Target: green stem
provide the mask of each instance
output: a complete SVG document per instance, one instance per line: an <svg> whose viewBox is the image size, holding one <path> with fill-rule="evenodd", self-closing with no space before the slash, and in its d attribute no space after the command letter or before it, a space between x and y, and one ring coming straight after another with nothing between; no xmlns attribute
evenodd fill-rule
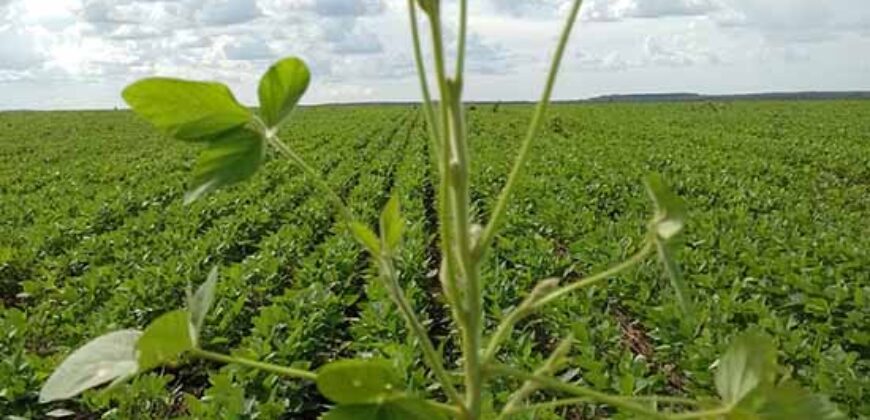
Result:
<svg viewBox="0 0 870 420"><path fill-rule="evenodd" d="M450 89L448 102L451 126L449 138L452 140L450 170L451 201L453 205L454 249L457 253L459 274L465 281L466 328L463 329L463 352L466 375L466 398L469 412L477 419L482 407L482 379L480 350L482 341L482 295L478 269L471 257L470 222L469 210L470 204L468 176L469 172L469 158L462 110L460 86L454 83L447 83Z"/></svg>
<svg viewBox="0 0 870 420"><path fill-rule="evenodd" d="M572 398L561 399L506 409L503 414L507 416L520 413L542 409L549 409L586 403L594 401L591 397L576 397ZM627 401L647 401L671 403L675 404L690 405L696 406L700 404L698 401L683 398L666 396L643 396L639 397L617 397ZM684 414L696 414L694 413L684 413L680 414L667 414L667 417L672 419L676 416Z"/></svg>
<svg viewBox="0 0 870 420"><path fill-rule="evenodd" d="M540 100L537 104L533 117L521 146L517 160L512 168L507 181L499 196L489 221L474 251L474 256L477 261L481 259L492 242L503 218L510 196L518 181L523 167L527 161L532 141L537 135L546 113L563 55L582 2L582 0L575 0L570 11L568 18L560 37L559 42L550 67L545 87Z"/></svg>
<svg viewBox="0 0 870 420"><path fill-rule="evenodd" d="M506 317L498 326L495 332L489 341L483 357L484 363L490 363L500 344L511 332L515 324L541 307L567 294L610 278L639 263L652 252L653 248L651 241L646 241L642 249L630 258L604 271L536 297L530 296L531 300L526 300Z"/></svg>
<svg viewBox="0 0 870 420"><path fill-rule="evenodd" d="M440 402L426 399L425 401L429 406L442 412L450 416L458 416L462 414L462 411L456 406Z"/></svg>
<svg viewBox="0 0 870 420"><path fill-rule="evenodd" d="M439 197L439 218L442 228L440 233L442 258L446 258L448 275L446 281L451 283L451 289L457 291L461 290L457 281L457 259L451 250L456 232L452 218L448 214L452 204L449 173L451 160L449 135L450 119L448 106L449 88L447 84L440 16L440 3L435 2L434 10L429 15L431 36L433 45L433 53L435 64L435 73L440 95L441 137L440 151L441 150ZM466 328L465 315L468 309L463 306L461 301L451 302L462 316L455 320L462 331Z"/></svg>
<svg viewBox="0 0 870 420"><path fill-rule="evenodd" d="M457 54L456 70L454 78L461 87L463 79L466 48L468 12L467 14L468 5L468 0L460 0L459 11L459 28Z"/></svg>
<svg viewBox="0 0 870 420"><path fill-rule="evenodd" d="M463 337L462 342L465 372L467 419L479 419L482 407L482 375L479 351L482 333L481 323L482 315L480 292L476 271L471 265L468 220L467 152L461 115L461 90L458 85L451 86L446 76L439 3L435 2L435 10L429 14L436 74L441 98L442 137L442 177L441 192L445 213L450 213L441 223L448 223L446 231L449 237L442 237L442 258L447 258L449 275L445 280L452 283L451 289L465 291L464 307L457 311L460 315L456 320ZM464 279L464 288L458 288L458 278Z"/></svg>
<svg viewBox="0 0 870 420"><path fill-rule="evenodd" d="M574 398L569 398L534 404L506 409L502 415L506 417L512 415L530 411L534 411L544 409L550 409L564 406L575 405L583 403L587 403L594 400L588 397L576 397Z"/></svg>
<svg viewBox="0 0 870 420"><path fill-rule="evenodd" d="M426 71L424 66L415 4L413 0L408 0L409 17L411 24L415 64L419 78L423 100L423 105L429 133L430 141L435 158L435 165L439 173L440 180L438 194L438 204L439 236L443 242L449 243L450 231L447 215L448 197L446 177L447 165L449 157L443 149L441 136L427 82ZM459 325L464 325L464 318L458 286L454 280L452 267L456 264L452 254L442 252L443 258L439 276L454 319ZM442 251L448 249L447 245L442 247Z"/></svg>
<svg viewBox="0 0 870 420"><path fill-rule="evenodd" d="M625 397L626 399L634 401L654 402L659 403L664 403L695 406L699 406L702 404L699 401L686 398L671 396L654 396L641 396Z"/></svg>
<svg viewBox="0 0 870 420"><path fill-rule="evenodd" d="M645 259L653 250L653 245L651 241L647 240L641 250L621 263L595 275L577 281L548 293L536 301L534 307L537 308L545 305L565 295L580 289L608 279L622 272L623 271L636 265Z"/></svg>
<svg viewBox="0 0 870 420"><path fill-rule="evenodd" d="M483 383L480 353L482 338L482 297L477 270L471 255L468 176L469 172L469 157L462 109L460 81L451 81L445 78L441 25L439 14L435 13L431 17L432 34L441 95L442 111L446 117L444 150L449 159L445 159L448 187L447 189L451 212L449 218L452 229L450 233L452 241L445 243L449 246L443 251L456 253L456 263L453 272L455 282L456 276L464 280L465 302L465 318L464 326L461 330L463 338L462 342L465 372L466 392L466 402L470 418L479 419L482 408L482 395Z"/></svg>
<svg viewBox="0 0 870 420"><path fill-rule="evenodd" d="M354 218L341 197L332 189L319 172L309 165L296 153L282 142L271 132L267 131L266 134L267 141L274 147L303 170L304 173L314 182L315 186L322 190L334 203L338 208L342 218L346 223L350 223Z"/></svg>
<svg viewBox="0 0 870 420"><path fill-rule="evenodd" d="M686 419L705 418L719 416L729 414L732 410L732 406L724 406L713 409L681 413L674 414L670 414L667 418L676 420L679 419Z"/></svg>
<svg viewBox="0 0 870 420"><path fill-rule="evenodd" d="M437 149L440 136L436 122L436 119L427 80L427 76L423 60L416 9L414 0L408 0L409 20L410 20L413 45L414 59L420 85L423 102L421 107L423 107L430 138L434 144L436 155L440 156L440 153Z"/></svg>
<svg viewBox="0 0 870 420"><path fill-rule="evenodd" d="M391 260L381 258L380 262L382 275L387 289L406 321L411 331L417 338L421 345L425 359L442 386L449 399L461 406L462 400L457 391L450 376L445 368L442 360L428 336L428 332L417 317L398 282L398 275Z"/></svg>
<svg viewBox="0 0 870 420"><path fill-rule="evenodd" d="M281 366L263 362L202 350L197 348L190 350L191 354L197 357L227 364L235 364L269 372L284 376L315 381L317 378L317 374L309 371Z"/></svg>
<svg viewBox="0 0 870 420"><path fill-rule="evenodd" d="M534 371L534 374L540 376L547 375L551 375L560 368L564 361L565 357L570 350L573 340L573 336L569 336L561 341L557 348L553 351L543 365ZM501 413L497 418L497 420L503 419L507 416L520 404L528 397L541 387L537 382L526 380L521 387L510 396Z"/></svg>
<svg viewBox="0 0 870 420"><path fill-rule="evenodd" d="M550 388L559 391L588 398L591 400L636 413L655 418L665 419L670 418L666 415L636 404L623 398L604 393L588 388L563 382L554 378L535 374L527 372L511 367L503 365L492 365L487 368L488 373L514 377L525 380L530 380L538 383L544 387Z"/></svg>

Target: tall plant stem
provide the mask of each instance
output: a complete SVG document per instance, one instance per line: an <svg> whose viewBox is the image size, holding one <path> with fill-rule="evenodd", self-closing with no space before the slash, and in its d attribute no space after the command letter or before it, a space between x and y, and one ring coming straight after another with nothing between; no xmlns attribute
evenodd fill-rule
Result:
<svg viewBox="0 0 870 420"><path fill-rule="evenodd" d="M457 309L453 313L459 315L455 320L463 332L467 327L467 316L468 308L458 298L460 289L457 275L462 275L464 269L458 266L462 263L453 250L453 245L458 232L455 226L455 218L449 209L453 208L449 171L451 162L450 118L449 103L449 90L445 67L444 51L441 28L440 11L439 3L435 2L434 8L428 15L429 19L435 65L435 75L440 95L439 99L441 123L439 145L441 152L439 164L440 179L439 188L439 221L441 225L441 253L446 262L446 275L444 279L448 291L447 296L454 301L450 303Z"/></svg>
<svg viewBox="0 0 870 420"><path fill-rule="evenodd" d="M428 85L428 79L423 59L416 8L413 0L408 0L409 19L411 24L414 58L423 99L423 109L427 124L430 143L433 153L433 160L439 174L439 179L446 179L446 169L445 165L446 157L445 152L442 148L441 132L439 130ZM452 268L455 264L450 254L445 254L440 268L439 278L454 320L460 322L464 316L458 287L453 276ZM442 181L439 185L437 203L438 223L439 234L442 241L447 241L449 237L449 227L447 223L447 196L446 183Z"/></svg>
<svg viewBox="0 0 870 420"><path fill-rule="evenodd" d="M432 141L436 156L440 156L440 152L438 151L440 134L438 130L437 122L427 80L427 74L423 59L417 15L414 0L408 0L409 19L411 27L413 48L415 65L421 90L422 100L422 106L428 129L430 140Z"/></svg>
<svg viewBox="0 0 870 420"><path fill-rule="evenodd" d="M507 181L499 196L489 221L479 241L474 250L474 256L476 260L480 260L492 242L499 227L512 192L521 175L521 171L527 162L531 143L537 135L549 105L551 96L563 55L578 13L582 4L582 0L575 0L572 6L559 40L557 48L554 54L542 95L537 105L523 142L522 142L518 156L512 168Z"/></svg>
<svg viewBox="0 0 870 420"><path fill-rule="evenodd" d="M470 161L468 151L459 85L450 83L449 106L451 127L450 136L452 140L450 169L451 201L453 205L454 245L458 255L458 266L465 282L465 306L467 310L466 325L463 331L463 355L465 359L466 389L466 397L469 413L477 419L481 412L483 380L480 352L482 342L483 316L482 288L477 267L471 256L470 224L470 206L468 177Z"/></svg>
<svg viewBox="0 0 870 420"><path fill-rule="evenodd" d="M469 419L479 419L482 409L483 377L480 351L482 340L482 296L477 267L471 255L469 195L469 166L470 162L463 115L461 73L456 73L456 79L448 80L445 69L442 27L440 17L440 10L436 9L430 16L437 78L441 96L443 130L442 149L446 156L442 156L447 176L443 179L447 182L446 194L449 212L450 240L442 241L442 250L448 259L455 253L455 264L451 267L452 282L459 283L456 278L461 278L464 292L464 315L457 320L461 327L465 375L466 401ZM460 38L464 38L467 5L462 1L461 8ZM457 71L462 70L464 51L464 40L459 40L462 45L459 51Z"/></svg>
<svg viewBox="0 0 870 420"><path fill-rule="evenodd" d="M468 15L468 0L459 0L459 27L457 51L457 59L456 64L455 79L460 87L461 88L463 84L464 68L466 48Z"/></svg>

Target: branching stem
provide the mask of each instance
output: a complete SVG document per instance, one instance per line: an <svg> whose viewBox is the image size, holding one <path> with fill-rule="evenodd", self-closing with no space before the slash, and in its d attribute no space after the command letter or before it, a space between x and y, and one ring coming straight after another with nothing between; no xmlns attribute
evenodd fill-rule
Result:
<svg viewBox="0 0 870 420"><path fill-rule="evenodd" d="M563 55L578 13L582 4L582 0L574 0L566 22L560 37L556 51L552 59L544 90L536 108L524 139L521 145L518 156L512 168L507 181L499 196L489 221L484 230L480 240L474 251L474 256L477 261L481 259L494 239L496 233L499 228L512 192L518 182L522 169L527 162L532 141L536 138L545 116L549 103Z"/></svg>
<svg viewBox="0 0 870 420"><path fill-rule="evenodd" d="M588 398L588 399L653 418L668 419L667 415L637 404L621 397L603 393L592 389L567 383L551 377L539 375L504 365L491 365L487 367L487 373L505 376L509 376L524 380L530 380L539 384L544 387L563 392Z"/></svg>
<svg viewBox="0 0 870 420"><path fill-rule="evenodd" d="M386 287L407 323L411 331L419 341L426 360L450 400L455 402L458 406L463 407L462 400L457 391L450 376L445 368L440 354L435 348L428 336L427 331L415 314L398 281L398 273L390 259L379 258L380 270Z"/></svg>
<svg viewBox="0 0 870 420"><path fill-rule="evenodd" d="M542 297L534 303L534 308L539 308L565 295L580 289L608 279L638 264L650 255L654 249L652 241L647 240L644 244L641 250L629 258L618 264L604 271L586 278L579 280L555 290Z"/></svg>
<svg viewBox="0 0 870 420"><path fill-rule="evenodd" d="M312 181L315 185L329 197L338 208L342 218L345 223L349 223L354 220L351 212L345 204L343 199L332 189L319 172L309 165L296 153L292 149L288 147L273 133L266 131L266 137L268 142L286 157L300 168Z"/></svg>
<svg viewBox="0 0 870 420"><path fill-rule="evenodd" d="M501 342L510 334L515 324L541 307L565 295L580 289L608 279L641 262L654 250L651 241L646 241L642 249L628 259L604 271L545 293L540 296L531 296L507 316L499 325L490 340L484 354L484 363L489 363L495 355Z"/></svg>

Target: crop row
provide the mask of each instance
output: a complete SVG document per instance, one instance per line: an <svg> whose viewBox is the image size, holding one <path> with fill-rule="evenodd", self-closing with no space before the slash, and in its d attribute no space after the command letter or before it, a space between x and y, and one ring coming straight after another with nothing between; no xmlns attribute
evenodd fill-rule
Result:
<svg viewBox="0 0 870 420"><path fill-rule="evenodd" d="M647 172L660 171L689 203L690 222L681 261L687 280L695 291L697 307L693 318L684 320L654 259L601 285L574 294L525 324L506 357L510 363L533 367L559 337L571 332L580 340L570 376L599 389L628 394L712 395L712 366L731 336L744 329L757 327L776 337L788 374L808 387L830 395L851 413L869 414L870 366L865 356L870 340L865 328L870 320L870 272L867 268L870 228L865 219L870 209L868 127L866 103L835 102L827 103L765 103L556 106L546 132L535 142L533 161L510 208L506 229L486 265L487 295L496 308L508 309L538 279L554 276L570 280L603 270L637 251L652 208L640 181ZM471 123L479 127L472 140L478 164L474 171L479 207L488 210L507 169L529 109L525 107L502 107L497 114L484 106L471 111ZM585 415L603 414L591 405ZM490 316L493 323L503 315L497 310Z"/></svg>
<svg viewBox="0 0 870 420"><path fill-rule="evenodd" d="M661 173L690 206L690 222L680 260L697 307L692 318L682 317L655 260L570 296L521 324L498 357L516 367L535 368L561 338L572 333L576 344L563 377L605 391L639 395L657 393L694 396L712 394L712 367L731 336L747 328L760 328L776 338L787 374L812 389L828 394L853 416L870 415L870 364L865 356L870 345L870 275L866 263L870 240L870 171L870 109L865 102L558 105L553 107L545 129L533 147L533 158L508 209L505 226L483 266L490 328L541 278L558 277L571 281L606 268L638 250L652 207L639 180L653 170ZM378 356L392 360L416 391L438 397L440 390L425 387L429 373L368 259L334 215L334 207L292 164L272 158L254 179L185 207L180 202L199 145L167 141L126 112L0 113L0 312L0 412L36 418L55 407L108 418L153 417L226 418L315 417L327 404L309 384L243 368L194 361L146 374L112 392L90 392L72 402L40 407L35 392L63 356L82 342L112 329L143 326L159 314L182 304L187 283L199 284L213 265L221 267L217 301L204 329L204 347L269 362L314 368L336 358ZM281 137L324 175L361 220L373 226L389 194L398 194L407 222L398 268L408 297L453 369L461 362L438 288L434 182L422 115L408 107L318 107L301 109ZM528 106L475 104L468 111L473 159L472 197L478 217L484 222L509 171L531 110ZM614 415L604 407L591 405L539 415L553 417ZM505 399L503 383L494 385L494 399Z"/></svg>

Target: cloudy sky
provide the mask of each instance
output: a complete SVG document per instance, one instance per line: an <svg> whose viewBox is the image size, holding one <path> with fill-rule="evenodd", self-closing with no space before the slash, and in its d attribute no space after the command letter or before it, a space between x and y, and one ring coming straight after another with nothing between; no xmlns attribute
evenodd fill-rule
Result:
<svg viewBox="0 0 870 420"><path fill-rule="evenodd" d="M0 0L0 109L110 108L123 105L118 94L125 84L149 75L221 80L231 85L242 101L253 105L258 77L276 57L301 55L312 67L313 81L304 103L418 99L410 46L405 0ZM686 91L720 93L797 90L870 90L870 0L586 0L564 63L556 97L564 99L615 93ZM532 99L538 95L546 63L571 0L470 0L470 33L468 48L467 98L481 100ZM449 33L455 31L456 0L443 0Z"/></svg>

